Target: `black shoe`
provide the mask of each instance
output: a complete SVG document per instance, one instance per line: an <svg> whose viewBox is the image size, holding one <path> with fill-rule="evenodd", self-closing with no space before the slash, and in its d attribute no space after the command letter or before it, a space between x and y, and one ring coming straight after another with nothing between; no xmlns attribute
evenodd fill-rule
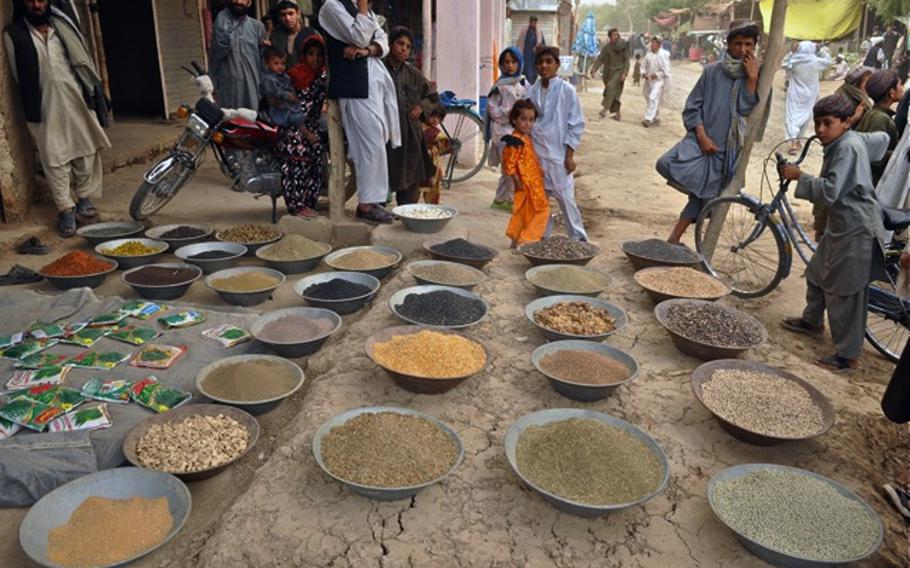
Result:
<svg viewBox="0 0 910 568"><path fill-rule="evenodd" d="M77 203L75 212L78 216L91 219L97 217L98 213L96 208L88 198L80 198Z"/></svg>
<svg viewBox="0 0 910 568"><path fill-rule="evenodd" d="M394 220L394 216L379 205L372 205L369 209L364 211L359 208L356 211L356 218L371 223L376 223L391 224Z"/></svg>
<svg viewBox="0 0 910 568"><path fill-rule="evenodd" d="M813 326L801 318L787 318L781 322L782 327L790 331L803 334L813 338L813 339L820 340L824 338L824 327L817 327Z"/></svg>
<svg viewBox="0 0 910 568"><path fill-rule="evenodd" d="M17 254L22 255L44 255L50 253L50 248L46 245L42 243L38 237L33 236L20 243L15 249Z"/></svg>
<svg viewBox="0 0 910 568"><path fill-rule="evenodd" d="M57 229L59 235L65 238L72 237L76 231L76 221L74 209L72 209L65 211L61 211L58 218Z"/></svg>
<svg viewBox="0 0 910 568"><path fill-rule="evenodd" d="M37 273L27 268L20 265L14 265L6 275L0 276L0 286L25 284L37 282L43 280L43 277Z"/></svg>

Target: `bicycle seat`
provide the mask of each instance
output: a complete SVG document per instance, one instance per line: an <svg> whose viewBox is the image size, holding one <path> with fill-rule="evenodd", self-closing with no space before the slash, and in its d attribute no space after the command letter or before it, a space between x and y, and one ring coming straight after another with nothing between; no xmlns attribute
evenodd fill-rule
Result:
<svg viewBox="0 0 910 568"><path fill-rule="evenodd" d="M910 210L894 209L892 208L882 207L883 224L886 230L891 231L900 231L910 226Z"/></svg>
<svg viewBox="0 0 910 568"><path fill-rule="evenodd" d="M476 103L476 101L469 99L459 99L453 91L443 91L440 95L440 102L444 107L451 108L455 107L460 108L472 108Z"/></svg>

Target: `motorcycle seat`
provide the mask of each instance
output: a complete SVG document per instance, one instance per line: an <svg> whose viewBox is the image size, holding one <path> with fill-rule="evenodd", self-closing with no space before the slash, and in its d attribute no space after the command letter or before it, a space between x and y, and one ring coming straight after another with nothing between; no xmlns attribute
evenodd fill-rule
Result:
<svg viewBox="0 0 910 568"><path fill-rule="evenodd" d="M910 227L910 210L897 209L882 207L883 224L886 230L891 231L900 231Z"/></svg>

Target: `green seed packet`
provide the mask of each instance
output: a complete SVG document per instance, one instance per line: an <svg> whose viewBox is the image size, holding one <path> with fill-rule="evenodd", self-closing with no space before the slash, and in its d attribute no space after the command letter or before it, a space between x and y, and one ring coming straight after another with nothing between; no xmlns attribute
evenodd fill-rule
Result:
<svg viewBox="0 0 910 568"><path fill-rule="evenodd" d="M50 348L59 343L59 339L55 338L40 340L28 340L7 349L2 352L2 357L10 359L22 359L34 354Z"/></svg>
<svg viewBox="0 0 910 568"><path fill-rule="evenodd" d="M78 345L84 347L90 347L108 333L107 330L100 328L84 328L65 337L61 340L62 343Z"/></svg>
<svg viewBox="0 0 910 568"><path fill-rule="evenodd" d="M130 363L132 366L158 369L168 369L173 363L188 350L185 346L173 346L158 344L147 344L139 351L132 356Z"/></svg>
<svg viewBox="0 0 910 568"><path fill-rule="evenodd" d="M41 385L17 393L17 396L24 397L41 403L51 407L59 408L67 413L87 400L78 390L60 385Z"/></svg>
<svg viewBox="0 0 910 568"><path fill-rule="evenodd" d="M132 300L124 303L119 310L129 316L142 320L148 320L153 314L166 310L165 306L151 302L140 300Z"/></svg>
<svg viewBox="0 0 910 568"><path fill-rule="evenodd" d="M112 352L99 352L92 350L88 350L65 361L64 364L76 367L83 368L107 370L112 369L122 362L130 358L130 353Z"/></svg>
<svg viewBox="0 0 910 568"><path fill-rule="evenodd" d="M29 326L29 334L34 338L39 340L56 337L62 337L64 334L64 327L57 324L52 324L37 322Z"/></svg>
<svg viewBox="0 0 910 568"><path fill-rule="evenodd" d="M66 355L62 355L45 352L41 352L26 357L16 362L14 366L18 369L41 369L47 367L62 365L68 358Z"/></svg>
<svg viewBox="0 0 910 568"><path fill-rule="evenodd" d="M4 419L0 418L0 440L6 439L17 433L21 429L20 425Z"/></svg>
<svg viewBox="0 0 910 568"><path fill-rule="evenodd" d="M82 394L90 398L101 401L116 403L128 403L130 399L130 390L132 386L132 382L125 380L117 380L113 379L107 380L96 377L89 380L81 389Z"/></svg>
<svg viewBox="0 0 910 568"><path fill-rule="evenodd" d="M51 420L63 415L65 411L60 408L52 407L40 402L23 396L19 396L0 408L0 418L36 431L44 431Z"/></svg>
<svg viewBox="0 0 910 568"><path fill-rule="evenodd" d="M72 322L67 324L64 329L65 331L65 337L79 332L88 327L88 321L82 321L80 322Z"/></svg>
<svg viewBox="0 0 910 568"><path fill-rule="evenodd" d="M110 332L108 336L113 339L134 345L141 345L159 336L159 331L153 328L130 325L113 332Z"/></svg>
<svg viewBox="0 0 910 568"><path fill-rule="evenodd" d="M131 399L139 404L156 412L161 413L166 412L186 402L192 397L191 393L174 388L166 387L158 382L156 377L152 376L148 376L140 381L134 383L130 391L130 395Z"/></svg>
<svg viewBox="0 0 910 568"><path fill-rule="evenodd" d="M48 430L51 432L61 432L83 430L91 430L111 427L112 423L106 404L102 404L72 412L55 419L48 424Z"/></svg>
<svg viewBox="0 0 910 568"><path fill-rule="evenodd" d="M23 370L15 371L6 384L7 390L17 390L31 388L42 385L56 385L62 383L71 368L67 366L55 365L33 370Z"/></svg>
<svg viewBox="0 0 910 568"><path fill-rule="evenodd" d="M252 339L252 335L246 330L230 324L226 324L221 326L203 331L201 335L206 338L214 340L223 345L224 348L229 348Z"/></svg>
<svg viewBox="0 0 910 568"><path fill-rule="evenodd" d="M16 345L20 344L24 339L25 334L23 332L19 332L11 335L0 336L0 350L4 350Z"/></svg>
<svg viewBox="0 0 910 568"><path fill-rule="evenodd" d="M124 313L120 312L111 312L94 316L89 322L89 326L92 327L113 326L120 323L122 321L128 316Z"/></svg>
<svg viewBox="0 0 910 568"><path fill-rule="evenodd" d="M205 316L200 312L193 310L187 310L159 318L158 322L167 328L180 328L187 327L201 323L205 320Z"/></svg>

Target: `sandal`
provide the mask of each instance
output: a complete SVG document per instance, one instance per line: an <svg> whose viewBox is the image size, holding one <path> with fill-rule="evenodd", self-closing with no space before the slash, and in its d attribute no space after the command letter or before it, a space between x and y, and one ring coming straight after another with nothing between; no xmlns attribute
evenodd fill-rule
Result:
<svg viewBox="0 0 910 568"><path fill-rule="evenodd" d="M391 224L395 217L379 205L372 205L369 209L363 210L358 207L356 211L356 218L370 223L383 224Z"/></svg>
<svg viewBox="0 0 910 568"><path fill-rule="evenodd" d="M98 215L98 211L88 198L80 198L77 203L75 209L76 215L86 218L93 218Z"/></svg>
<svg viewBox="0 0 910 568"><path fill-rule="evenodd" d="M787 330L806 335L814 339L819 340L823 339L824 327L817 327L813 326L801 318L787 318L781 322L781 326Z"/></svg>
<svg viewBox="0 0 910 568"><path fill-rule="evenodd" d="M31 236L16 247L16 253L20 255L44 255L50 253L50 248L45 244L36 236Z"/></svg>
<svg viewBox="0 0 910 568"><path fill-rule="evenodd" d="M6 275L0 275L0 286L25 284L37 282L43 280L43 277L36 272L20 265L14 265Z"/></svg>
<svg viewBox="0 0 910 568"><path fill-rule="evenodd" d="M909 494L896 484L884 484L882 488L889 500L895 508L905 519L910 520L910 494Z"/></svg>
<svg viewBox="0 0 910 568"><path fill-rule="evenodd" d="M831 356L819 359L815 362L818 366L834 372L852 372L858 368L858 364L857 360L846 359L836 354L831 355Z"/></svg>
<svg viewBox="0 0 910 568"><path fill-rule="evenodd" d="M61 211L58 216L57 231L60 236L66 238L72 237L76 231L76 221L74 209L70 209L65 211Z"/></svg>

